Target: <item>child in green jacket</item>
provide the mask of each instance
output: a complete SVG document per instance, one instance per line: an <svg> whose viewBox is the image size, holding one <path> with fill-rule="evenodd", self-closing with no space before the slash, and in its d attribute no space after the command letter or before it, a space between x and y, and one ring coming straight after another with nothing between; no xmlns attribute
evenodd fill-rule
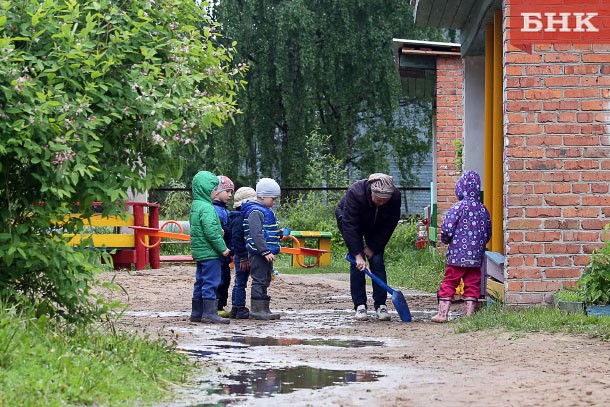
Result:
<svg viewBox="0 0 610 407"><path fill-rule="evenodd" d="M192 311L190 319L193 322L222 323L230 323L229 319L220 317L217 313L217 306L216 289L220 283L222 258L230 254L230 250L226 245L223 238L223 233L219 218L212 204L211 194L219 182L218 177L208 171L199 171L193 179L192 186L193 201L190 213L191 245L193 259L196 263L196 271L192 303Z"/></svg>

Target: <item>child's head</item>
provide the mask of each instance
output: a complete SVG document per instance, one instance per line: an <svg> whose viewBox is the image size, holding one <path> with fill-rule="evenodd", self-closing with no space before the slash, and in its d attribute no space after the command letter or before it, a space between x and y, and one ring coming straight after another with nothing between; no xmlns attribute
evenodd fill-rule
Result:
<svg viewBox="0 0 610 407"><path fill-rule="evenodd" d="M265 206L269 208L272 207L276 199L280 197L281 191L279 184L274 180L270 178L263 178L259 180L256 186L256 193L257 197L263 204Z"/></svg>
<svg viewBox="0 0 610 407"><path fill-rule="evenodd" d="M219 183L217 187L213 190L211 195L212 199L221 201L226 204L230 199L233 193L234 189L234 185L231 179L223 175L219 175L218 178Z"/></svg>
<svg viewBox="0 0 610 407"><path fill-rule="evenodd" d="M481 185L481 181L478 172L470 170L463 173L456 183L455 188L455 192L459 201L467 197L474 199L479 200L480 189Z"/></svg>
<svg viewBox="0 0 610 407"><path fill-rule="evenodd" d="M236 190L234 196L233 209L237 209L241 208L242 204L247 201L256 199L256 192L253 188L249 187L242 187Z"/></svg>

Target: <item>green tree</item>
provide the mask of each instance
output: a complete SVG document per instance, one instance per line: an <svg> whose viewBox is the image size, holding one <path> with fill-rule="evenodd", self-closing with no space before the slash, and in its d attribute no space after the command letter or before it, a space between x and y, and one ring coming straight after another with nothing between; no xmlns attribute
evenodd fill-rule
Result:
<svg viewBox="0 0 610 407"><path fill-rule="evenodd" d="M26 297L46 312L58 311L71 318L86 317L95 307L88 297L94 272L91 252L66 246L62 233L80 233L83 221L75 218L62 223L72 211L82 212L84 217L91 215L93 201L102 202L106 214L122 212L128 189L142 191L162 184L173 175L180 176L180 161L175 152L183 145L193 151L214 125L218 126L237 112L235 97L244 68L231 66L233 49L219 45L213 23L192 0L142 0L85 2L70 0L3 0L0 4L0 220L0 300L11 301Z"/></svg>
<svg viewBox="0 0 610 407"><path fill-rule="evenodd" d="M419 138L400 123L396 115L400 88L392 51L392 37L435 40L444 39L442 32L417 28L413 24L412 9L405 0L370 1L360 0L250 0L224 0L214 2L213 13L226 39L236 41L236 61L249 64L247 94L238 101L243 114L235 118L235 123L217 131L206 149L218 171L230 174L247 174L249 183L255 181L258 174L277 176L287 186L300 186L307 163L307 135L317 129L322 134L328 134L332 155L342 160L345 167L365 172L388 169L387 155L397 153L392 144L400 143L401 164L406 178L410 176L409 168L418 162L410 157L424 156L429 149L429 140Z"/></svg>

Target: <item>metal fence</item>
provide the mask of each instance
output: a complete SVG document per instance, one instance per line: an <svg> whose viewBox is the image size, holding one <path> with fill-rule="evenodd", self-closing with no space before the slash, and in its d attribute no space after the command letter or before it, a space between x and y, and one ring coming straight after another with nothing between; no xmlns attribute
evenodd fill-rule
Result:
<svg viewBox="0 0 610 407"><path fill-rule="evenodd" d="M160 203L160 215L162 219L188 219L189 210L192 197L190 188L157 188L148 191L148 203ZM299 200L306 205L308 199L313 199L324 203L330 206L335 206L347 189L347 187L282 187L282 195L279 202L289 202ZM418 215L423 214L424 208L430 204L430 187L398 187L402 195L402 204L401 213L404 215Z"/></svg>

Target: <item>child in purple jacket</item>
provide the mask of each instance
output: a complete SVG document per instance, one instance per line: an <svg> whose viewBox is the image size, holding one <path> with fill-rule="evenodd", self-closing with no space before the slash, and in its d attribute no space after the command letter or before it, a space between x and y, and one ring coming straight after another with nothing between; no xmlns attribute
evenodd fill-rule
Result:
<svg viewBox="0 0 610 407"><path fill-rule="evenodd" d="M438 292L439 304L438 314L432 318L432 322L446 322L452 299L456 289L462 278L464 285L465 316L474 314L476 303L480 295L481 273L481 267L484 256L486 245L491 236L491 222L489 212L479 198L481 181L479 174L475 171L466 171L456 183L455 190L458 202L450 208L443 222L441 229L441 241L449 245L446 252L447 262L444 279Z"/></svg>

